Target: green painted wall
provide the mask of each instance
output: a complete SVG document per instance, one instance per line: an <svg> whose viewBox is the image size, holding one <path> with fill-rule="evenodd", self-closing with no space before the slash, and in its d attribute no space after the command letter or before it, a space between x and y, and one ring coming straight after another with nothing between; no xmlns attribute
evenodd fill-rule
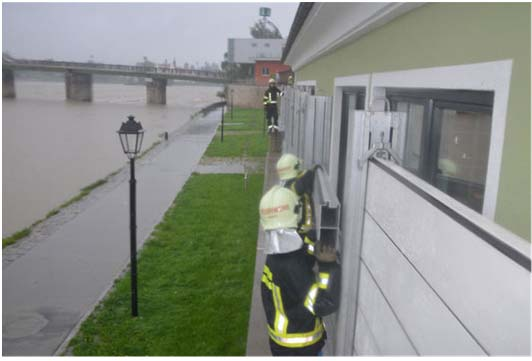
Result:
<svg viewBox="0 0 532 361"><path fill-rule="evenodd" d="M332 95L334 77L368 73L484 62L508 59L513 59L513 65L502 164L496 213L496 222L530 241L530 160L530 126L531 120L530 105L531 95L530 90L531 16L530 3L435 3L425 5L406 14L350 44L305 66L296 73L296 80L317 80L318 95Z"/></svg>

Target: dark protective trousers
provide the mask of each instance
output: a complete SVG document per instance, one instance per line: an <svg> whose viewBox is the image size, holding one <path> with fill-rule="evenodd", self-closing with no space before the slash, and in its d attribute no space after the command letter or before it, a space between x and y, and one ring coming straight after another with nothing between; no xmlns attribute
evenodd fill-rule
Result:
<svg viewBox="0 0 532 361"><path fill-rule="evenodd" d="M266 113L266 117L268 122L268 126L273 125L277 126L278 124L278 114L277 105L275 104L269 104L271 105L266 105L265 109Z"/></svg>
<svg viewBox="0 0 532 361"><path fill-rule="evenodd" d="M325 343L325 337L321 339L321 340L314 344L306 347L292 348L285 347L281 346L274 342L271 338L269 339L270 349L273 356L308 356L306 357L315 356L321 356L321 351Z"/></svg>

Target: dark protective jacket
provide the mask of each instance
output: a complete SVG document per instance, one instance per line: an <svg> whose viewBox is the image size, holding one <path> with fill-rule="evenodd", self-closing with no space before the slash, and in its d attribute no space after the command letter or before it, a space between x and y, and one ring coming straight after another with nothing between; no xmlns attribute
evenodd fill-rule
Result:
<svg viewBox="0 0 532 361"><path fill-rule="evenodd" d="M328 263L318 262L319 275L316 276L309 261L305 246L296 251L284 254L268 255L264 266L261 288L263 304L267 319L269 335L272 341L281 346L291 348L298 348L312 345L325 338L325 332L322 317L335 312L338 308L340 289L340 267L336 262Z"/></svg>
<svg viewBox="0 0 532 361"><path fill-rule="evenodd" d="M275 87L270 87L265 91L263 99L263 103L265 107L271 105L276 105L279 99L283 94L283 92L276 87L274 86Z"/></svg>

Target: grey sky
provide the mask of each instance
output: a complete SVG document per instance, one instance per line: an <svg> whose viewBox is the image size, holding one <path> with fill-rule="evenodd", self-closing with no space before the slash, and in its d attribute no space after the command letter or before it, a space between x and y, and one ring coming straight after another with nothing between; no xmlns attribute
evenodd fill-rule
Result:
<svg viewBox="0 0 532 361"><path fill-rule="evenodd" d="M52 58L56 60L87 61L92 54L96 62L132 64L146 56L152 61L163 62L165 58L170 62L175 58L178 65L188 63L221 62L227 49L227 38L250 38L249 28L259 17L259 7L264 6L272 8L271 19L278 27L282 34L286 38L299 3L32 3L3 3L2 28L3 51L7 51L14 57L37 59Z"/></svg>

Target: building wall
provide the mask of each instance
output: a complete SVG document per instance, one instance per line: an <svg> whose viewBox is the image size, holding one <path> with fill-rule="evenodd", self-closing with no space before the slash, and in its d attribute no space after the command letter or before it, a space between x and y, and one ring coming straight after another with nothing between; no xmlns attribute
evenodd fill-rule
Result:
<svg viewBox="0 0 532 361"><path fill-rule="evenodd" d="M226 100L230 106L232 100L235 107L248 108L263 109L263 97L267 87L263 86L247 85L230 84L227 88Z"/></svg>
<svg viewBox="0 0 532 361"><path fill-rule="evenodd" d="M291 68L287 65L283 64L278 61L256 61L255 66L255 81L257 85L261 86L268 85L268 82L272 75L285 71L289 70ZM262 69L266 67L270 70L267 75L262 75Z"/></svg>
<svg viewBox="0 0 532 361"><path fill-rule="evenodd" d="M511 59L513 63L500 179L495 221L524 238L530 240L530 118L530 81L531 77L530 66L530 18L531 14L530 3L435 3L422 6L365 35L356 41L314 61L296 72L296 81L316 80L317 95L333 95L334 77L378 72L475 63Z"/></svg>
<svg viewBox="0 0 532 361"><path fill-rule="evenodd" d="M282 39L258 39L251 38L247 39L228 39L228 61L231 63L242 63L253 64L256 59L264 58L275 59L280 59L282 55L282 48L284 47L286 40Z"/></svg>

